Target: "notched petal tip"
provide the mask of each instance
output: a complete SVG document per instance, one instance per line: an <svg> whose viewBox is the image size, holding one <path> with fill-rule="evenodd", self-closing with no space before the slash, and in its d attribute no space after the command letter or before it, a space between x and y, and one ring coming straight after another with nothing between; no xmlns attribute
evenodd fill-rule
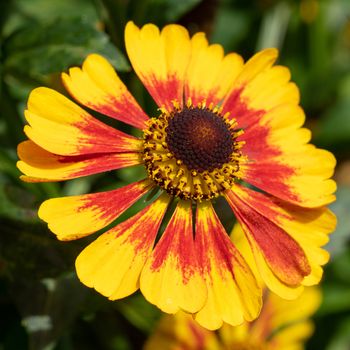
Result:
<svg viewBox="0 0 350 350"><path fill-rule="evenodd" d="M138 25L134 22L136 21L130 20L129 20L126 25L125 28L125 30L135 29L140 30L142 27L142 25Z"/></svg>
<svg viewBox="0 0 350 350"><path fill-rule="evenodd" d="M187 29L183 26L178 24L168 24L162 28L161 33L162 37L170 38L173 36L175 39L178 35L180 37L184 37L189 40L189 33Z"/></svg>
<svg viewBox="0 0 350 350"><path fill-rule="evenodd" d="M126 24L124 32L125 45L129 45L128 44L132 38L137 38L135 37L139 35L140 28L138 26L137 27L133 21L130 21Z"/></svg>

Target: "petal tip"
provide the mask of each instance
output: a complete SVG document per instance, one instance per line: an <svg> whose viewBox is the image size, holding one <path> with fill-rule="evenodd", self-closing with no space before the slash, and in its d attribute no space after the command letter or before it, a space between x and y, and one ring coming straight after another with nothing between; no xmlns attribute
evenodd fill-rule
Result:
<svg viewBox="0 0 350 350"><path fill-rule="evenodd" d="M261 51L263 52L263 53L272 57L273 58L277 58L279 55L279 50L276 48L267 48Z"/></svg>
<svg viewBox="0 0 350 350"><path fill-rule="evenodd" d="M138 26L137 27L133 21L128 21L128 22L125 27L125 38L130 34L133 32L135 34L139 32L140 28Z"/></svg>
<svg viewBox="0 0 350 350"><path fill-rule="evenodd" d="M45 201L39 206L38 212L38 216L42 221L47 222L48 222L48 217L47 213L49 206L50 199Z"/></svg>

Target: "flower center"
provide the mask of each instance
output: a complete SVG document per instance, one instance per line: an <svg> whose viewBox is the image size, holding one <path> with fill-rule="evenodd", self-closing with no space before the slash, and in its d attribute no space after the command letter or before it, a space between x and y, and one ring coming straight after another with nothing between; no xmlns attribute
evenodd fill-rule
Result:
<svg viewBox="0 0 350 350"><path fill-rule="evenodd" d="M209 200L218 196L227 189L231 188L234 182L239 176L239 161L243 158L240 151L243 141L237 141L237 137L241 135L244 131L235 129L237 121L228 119L228 115L222 116L218 107L206 107L204 102L195 107L189 103L182 110L174 102L174 110L170 112L165 111L157 118L150 119L148 128L144 132L144 143L143 158L149 177L172 196L177 196L183 199L188 199L196 201Z"/></svg>
<svg viewBox="0 0 350 350"><path fill-rule="evenodd" d="M197 107L190 109L187 108L174 114L170 120L166 129L166 142L170 151L176 159L180 159L189 170L194 170L200 173L206 170L211 171L230 161L230 157L234 150L233 136L228 124L220 117L208 109L202 109Z"/></svg>

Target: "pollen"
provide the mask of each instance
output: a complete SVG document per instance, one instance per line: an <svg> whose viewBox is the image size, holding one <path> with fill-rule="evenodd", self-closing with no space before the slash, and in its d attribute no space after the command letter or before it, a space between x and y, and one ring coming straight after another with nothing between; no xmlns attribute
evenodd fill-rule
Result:
<svg viewBox="0 0 350 350"><path fill-rule="evenodd" d="M236 129L236 121L226 115L221 115L219 108L206 107L205 102L193 107L189 101L183 109L178 108L178 103L174 103L174 109L170 112L163 110L159 117L150 119L148 127L144 132L144 141L143 158L149 177L163 189L171 195L185 199L197 201L208 200L219 196L226 190L232 187L233 183L239 178L239 165L243 157L241 153L243 142L236 140L244 131Z"/></svg>

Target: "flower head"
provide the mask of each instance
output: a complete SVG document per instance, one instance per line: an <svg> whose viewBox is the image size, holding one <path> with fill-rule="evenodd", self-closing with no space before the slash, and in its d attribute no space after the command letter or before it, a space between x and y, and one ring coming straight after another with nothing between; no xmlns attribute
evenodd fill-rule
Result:
<svg viewBox="0 0 350 350"><path fill-rule="evenodd" d="M284 300L272 293L266 293L264 297L265 301L259 318L250 323L246 322L239 326L234 327L226 324L216 332L210 331L197 324L190 315L180 311L174 315L167 315L162 317L155 330L145 344L144 350L154 350L159 349L168 350L279 350L304 349L304 342L312 335L314 327L313 322L309 319L319 307L321 300L321 293L316 287L307 288L298 299L291 301Z"/></svg>
<svg viewBox="0 0 350 350"><path fill-rule="evenodd" d="M77 274L81 281L112 300L126 297L140 288L146 299L168 313L175 313L180 309L193 314L200 324L210 329L219 328L224 321L232 325L255 319L261 308L261 289L260 282L247 263L244 256L230 240L213 207L213 203L218 196L225 198L242 226L262 278L269 288L285 298L296 298L304 286L318 283L322 274L321 266L327 261L328 254L319 247L325 244L335 224L335 218L325 205L334 200L335 182L329 179L336 163L332 154L308 144L311 132L303 128L304 114L299 105L299 93L286 67L272 65L278 57L276 49L267 49L258 53L245 63L239 55L232 53L225 56L221 45L209 45L203 32L190 37L186 29L178 25L168 25L161 31L150 23L140 28L129 21L125 31L126 49L134 70L160 109L150 119L133 98L112 67L103 57L93 54L87 57L81 68L75 67L62 75L64 84L71 96L84 106L142 130L143 138L134 137L104 124L68 98L48 88L37 88L30 94L25 115L28 124L24 130L29 139L18 146L19 166L25 181L61 181L136 165L144 165L145 179L111 191L70 197L49 199L40 206L39 215L60 240L70 240L83 237L104 228L148 192L159 189L160 194L140 212L104 233L81 252L76 261ZM176 207L163 233L158 237L165 213L172 210L171 201Z"/></svg>

